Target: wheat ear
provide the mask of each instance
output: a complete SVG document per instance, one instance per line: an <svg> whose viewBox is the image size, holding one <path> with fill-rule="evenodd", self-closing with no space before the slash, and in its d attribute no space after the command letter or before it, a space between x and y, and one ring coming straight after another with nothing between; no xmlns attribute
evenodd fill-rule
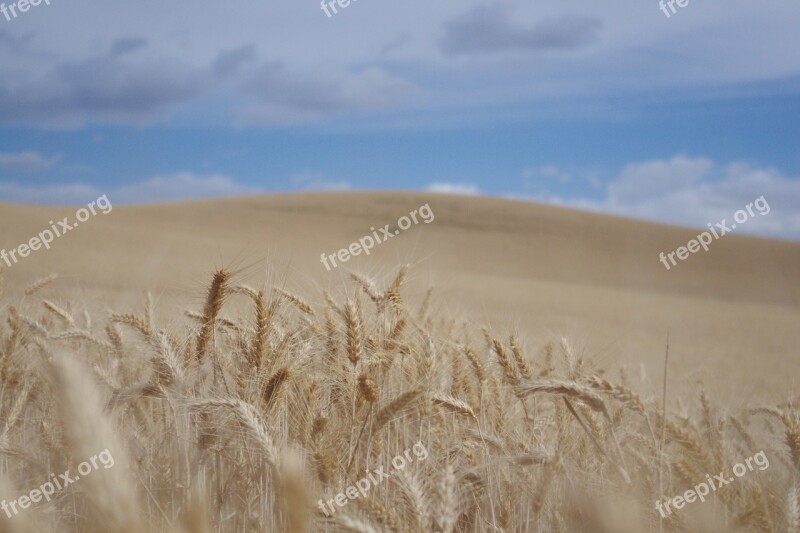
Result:
<svg viewBox="0 0 800 533"><path fill-rule="evenodd" d="M258 370L264 361L266 354L270 335L272 330L273 320L278 310L280 303L280 299L273 299L267 307L263 291L259 291L256 295L255 299L256 311L256 332L250 356L250 365Z"/></svg>
<svg viewBox="0 0 800 533"><path fill-rule="evenodd" d="M619 465L615 463L626 482L630 482L630 479L624 456L613 426L613 421L601 397L590 388L575 382L571 382L556 380L548 380L542 382L523 385L516 388L518 394L525 395L537 392L544 392L559 395L567 399L572 398L577 399L603 414L607 421L620 461ZM591 434L571 407L568 401L566 403L571 412L579 421L590 436Z"/></svg>
<svg viewBox="0 0 800 533"><path fill-rule="evenodd" d="M113 314L111 317L111 323L122 323L134 329L143 335L144 337L149 339L153 333L148 324L144 320L137 316L132 314Z"/></svg>
<svg viewBox="0 0 800 533"><path fill-rule="evenodd" d="M475 412L468 403L451 396L442 394L434 394L431 399L435 404L439 405L452 412L463 415L468 415L474 418L476 418Z"/></svg>
<svg viewBox="0 0 800 533"><path fill-rule="evenodd" d="M281 288L275 287L273 289L285 298L299 309L299 310L308 315L315 315L313 308L306 302L298 296L291 293Z"/></svg>
<svg viewBox="0 0 800 533"><path fill-rule="evenodd" d="M360 317L355 305L350 299L345 306L345 321L347 336L347 352L348 358L353 366L356 367L360 359L363 346L362 339L362 325L360 321Z"/></svg>
<svg viewBox="0 0 800 533"><path fill-rule="evenodd" d="M290 377L290 371L288 367L282 367L272 375L264 387L263 398L264 406L268 408L272 404L281 388Z"/></svg>
<svg viewBox="0 0 800 533"><path fill-rule="evenodd" d="M380 308L384 299L385 295L381 293L377 288L374 281L366 276L351 271L350 276L360 285L362 289L373 302L377 306Z"/></svg>
<svg viewBox="0 0 800 533"><path fill-rule="evenodd" d="M196 356L199 362L202 362L207 352L209 343L213 335L217 316L220 311L230 277L230 275L226 270L222 269L215 272L207 297L203 315L204 321L198 339Z"/></svg>
<svg viewBox="0 0 800 533"><path fill-rule="evenodd" d="M73 328L75 327L75 322L71 314L65 310L58 306L52 302L47 300L41 300L44 307L56 315Z"/></svg>
<svg viewBox="0 0 800 533"><path fill-rule="evenodd" d="M523 379L528 380L532 379L532 371L529 364L526 359L519 344L518 340L513 334L510 338L509 343L512 349L512 353L518 368Z"/></svg>
<svg viewBox="0 0 800 533"><path fill-rule="evenodd" d="M47 276L37 280L30 286L24 291L25 296L31 296L58 278L58 274L51 274ZM0 275L0 285L2 280Z"/></svg>
<svg viewBox="0 0 800 533"><path fill-rule="evenodd" d="M378 411L375 421L374 429L375 435L387 424L399 414L415 403L422 393L421 389L417 388L406 392L398 396L388 404Z"/></svg>

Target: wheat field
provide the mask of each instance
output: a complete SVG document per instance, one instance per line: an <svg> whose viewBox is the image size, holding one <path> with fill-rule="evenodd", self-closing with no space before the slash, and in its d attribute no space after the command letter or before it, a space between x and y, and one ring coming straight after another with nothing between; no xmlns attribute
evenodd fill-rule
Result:
<svg viewBox="0 0 800 533"><path fill-rule="evenodd" d="M443 531L641 532L646 531L800 531L800 420L795 397L777 405L755 405L731 414L704 391L665 412L663 394L642 395L624 367L602 368L561 336L532 346L510 331L494 331L440 312L447 303L431 289L416 302L407 297L407 266L377 280L355 273L329 293L301 295L284 286L240 284L238 273L221 268L209 276L208 290L181 316L162 316L149 294L143 308L111 310L98 316L77 312L80 306L48 296L60 279L51 275L32 284L13 303L0 293L0 497L11 501L106 448L115 462L56 492L48 504L33 505L10 518L0 513L0 529L11 532L67 531L130 532L153 531ZM707 497L661 518L654 501L674 497L760 451L770 460L768 469L753 469ZM329 513L322 506L375 468L391 469L392 460L417 442L425 447L427 457L392 472L390 478Z"/></svg>

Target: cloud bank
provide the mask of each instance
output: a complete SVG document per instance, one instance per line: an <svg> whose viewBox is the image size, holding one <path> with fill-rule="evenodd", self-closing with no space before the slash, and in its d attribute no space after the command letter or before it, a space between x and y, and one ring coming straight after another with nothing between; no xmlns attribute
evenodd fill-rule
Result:
<svg viewBox="0 0 800 533"><path fill-rule="evenodd" d="M751 220L740 232L800 240L800 176L792 177L784 175L773 168L757 168L743 162L720 164L708 158L679 154L667 159L658 159L631 163L624 167L618 175L607 184L601 199L544 195L536 199L552 203L648 220L701 228L724 218L731 221L734 212L763 195L771 207L770 215Z"/></svg>

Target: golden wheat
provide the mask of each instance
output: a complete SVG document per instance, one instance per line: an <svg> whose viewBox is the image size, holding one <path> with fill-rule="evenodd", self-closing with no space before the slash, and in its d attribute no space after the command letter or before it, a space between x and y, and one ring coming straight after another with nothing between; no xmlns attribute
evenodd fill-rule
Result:
<svg viewBox="0 0 800 533"><path fill-rule="evenodd" d="M246 285L232 286L230 272L214 272L202 309L189 311L187 319L162 324L149 294L143 311L112 314L106 322L85 314L77 326L70 310L89 308L90 302L57 304L39 295L48 292L56 278L43 278L26 289L19 305L4 305L0 334L0 497L11 501L107 447L119 464L95 473L9 520L0 512L0 531L154 531L177 532L273 531L428 531L451 532L526 531L695 531L702 527L687 509L660 522L653 504L659 498L679 495L706 477L763 448L775 466L742 479L709 497L714 510L711 531L799 531L800 430L795 404L766 406L726 417L704 391L681 417L642 397L624 378L620 384L609 381L563 338L557 339L563 357L556 362L552 341L526 355L517 336L483 330L488 350L478 351L468 341L482 331L467 324L461 342L453 338L456 322L434 313L430 289L420 301L402 293L409 269L403 266L381 293L379 281L354 273L341 303L324 293L320 314L308 301L282 288L274 299ZM381 468L391 478L333 508L333 517L320 512L317 501L333 501L359 480ZM244 312L227 303L230 293L248 296ZM428 449L424 461L408 451L418 441ZM664 446L658 443L652 427L664 427ZM282 313L284 299L301 312ZM115 325L127 325L136 335L122 335ZM362 291L375 305L361 307ZM403 469L392 466L405 453Z"/></svg>

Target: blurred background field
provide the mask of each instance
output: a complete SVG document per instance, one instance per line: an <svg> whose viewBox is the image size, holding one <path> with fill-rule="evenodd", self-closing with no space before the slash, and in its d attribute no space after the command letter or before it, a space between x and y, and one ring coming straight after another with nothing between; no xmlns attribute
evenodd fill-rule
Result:
<svg viewBox="0 0 800 533"><path fill-rule="evenodd" d="M318 296L320 289L341 286L351 270L373 276L387 275L399 264L412 264L408 289L419 301L431 285L442 313L501 331L515 332L536 346L564 334L586 354L607 366L623 365L653 393L659 391L667 333L671 348L671 384L676 392L694 392L702 379L711 392L734 408L740 402L781 401L797 390L800 362L800 244L730 234L667 271L658 260L658 253L671 251L695 236L698 231L518 201L421 193L366 193L344 192L245 197L142 206L115 206L110 215L99 215L54 242L50 251L40 250L5 271L5 290L12 299L37 278L57 271L62 278L52 289L66 301L86 303L93 311L125 312L142 305L147 290L151 290L161 312L172 317L197 306L210 271L225 266L243 283L261 283L265 278L298 294ZM328 272L320 262L320 253L332 253L380 227L428 202L436 217L430 224L421 224ZM8 204L0 204L0 241L9 247L29 240L54 220L74 215L74 209Z"/></svg>

